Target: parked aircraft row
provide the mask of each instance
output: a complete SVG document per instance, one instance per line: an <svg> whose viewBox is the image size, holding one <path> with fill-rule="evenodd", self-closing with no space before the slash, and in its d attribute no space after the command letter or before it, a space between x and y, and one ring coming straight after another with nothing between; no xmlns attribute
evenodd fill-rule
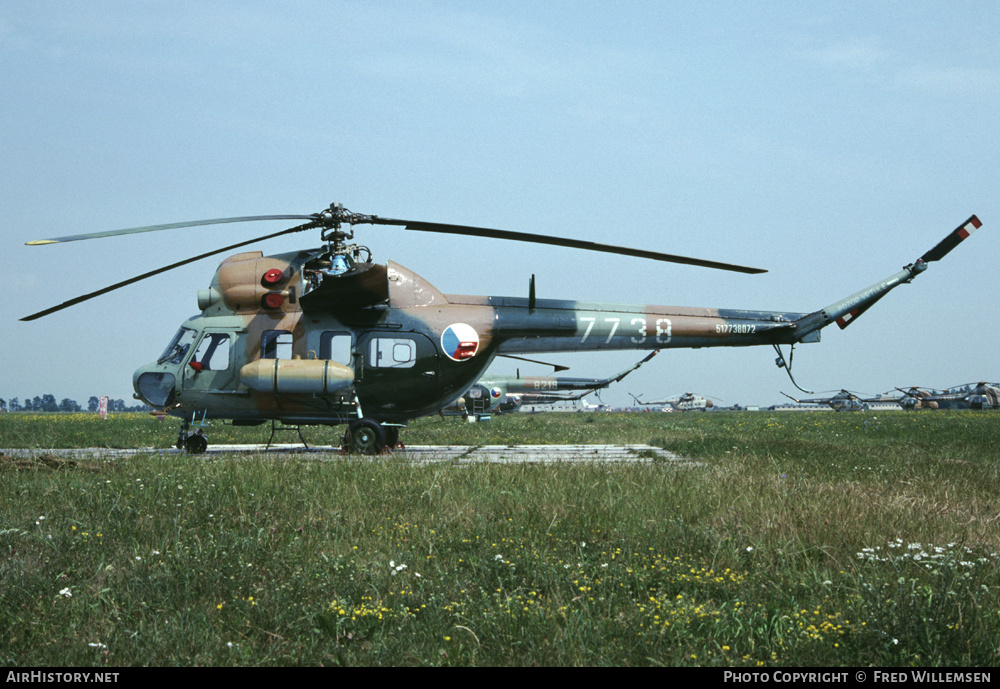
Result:
<svg viewBox="0 0 1000 689"><path fill-rule="evenodd" d="M1000 384L995 383L979 382L979 383L953 387L943 391L913 386L907 389L895 388L901 395L890 397L888 393L873 397L865 397L848 390L842 390L830 397L800 399L781 393L798 404L823 404L829 406L836 411L856 411L868 409L871 405L879 403L895 403L905 410L928 409L991 409L1000 408Z"/></svg>
<svg viewBox="0 0 1000 689"><path fill-rule="evenodd" d="M484 377L456 403L442 412L446 415L460 415L478 418L497 413L510 413L530 404L533 411L540 405L581 401L586 395L619 381L653 357L655 352L629 369L607 379L503 376ZM800 405L825 405L836 411L862 411L896 405L904 410L935 409L1000 409L1000 384L980 382L942 390L912 386L906 389L894 388L898 393L867 396L843 389L828 397L797 398L781 393ZM663 399L645 400L630 394L638 407L666 411L706 411L715 408L713 398L688 392ZM578 408L607 409L606 405L588 405Z"/></svg>

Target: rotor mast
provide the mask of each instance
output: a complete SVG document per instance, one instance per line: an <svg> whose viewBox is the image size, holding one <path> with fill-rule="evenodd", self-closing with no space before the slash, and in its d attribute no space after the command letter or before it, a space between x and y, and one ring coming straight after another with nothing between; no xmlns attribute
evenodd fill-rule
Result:
<svg viewBox="0 0 1000 689"><path fill-rule="evenodd" d="M371 258L371 252L367 247L356 244L348 244L354 237L353 225L358 224L375 224L377 216L354 213L344 208L341 203L333 203L325 210L316 215L316 224L321 227L321 240L326 243L327 253L335 268L333 272L344 272L351 269L360 259L361 250L367 252L369 262ZM342 229L346 223L348 229Z"/></svg>

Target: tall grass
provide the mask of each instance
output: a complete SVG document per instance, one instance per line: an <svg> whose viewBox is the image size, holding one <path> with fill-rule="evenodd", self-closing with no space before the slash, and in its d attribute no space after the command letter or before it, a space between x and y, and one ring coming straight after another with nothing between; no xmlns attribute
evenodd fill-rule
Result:
<svg viewBox="0 0 1000 689"><path fill-rule="evenodd" d="M398 456L373 461L342 456L259 455L213 458L147 453L124 459L75 460L73 466L47 458L43 448L66 446L68 436L84 447L112 446L139 437L149 446L169 446L177 427L138 415L113 415L107 426L68 415L0 415L0 447L39 447L36 461L0 462L0 660L9 665L769 665L994 665L1000 657L1000 600L998 596L998 416L989 413L831 414L577 414L513 415L484 425L428 418L403 431L406 443L650 442L697 460L699 465L413 465ZM209 432L213 442L264 442L270 430L218 426ZM310 444L335 443L340 429L309 429Z"/></svg>

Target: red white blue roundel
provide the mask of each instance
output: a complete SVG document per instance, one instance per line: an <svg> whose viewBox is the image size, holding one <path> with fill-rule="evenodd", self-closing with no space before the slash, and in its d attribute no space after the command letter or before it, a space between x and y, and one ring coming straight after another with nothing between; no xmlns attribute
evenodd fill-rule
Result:
<svg viewBox="0 0 1000 689"><path fill-rule="evenodd" d="M460 361L470 359L478 352L479 340L478 333L469 325L463 323L451 324L446 328L441 337L441 346L446 355L453 360Z"/></svg>
<svg viewBox="0 0 1000 689"><path fill-rule="evenodd" d="M492 387L490 390L491 398L494 400L498 400L503 394L502 388L496 387Z"/></svg>

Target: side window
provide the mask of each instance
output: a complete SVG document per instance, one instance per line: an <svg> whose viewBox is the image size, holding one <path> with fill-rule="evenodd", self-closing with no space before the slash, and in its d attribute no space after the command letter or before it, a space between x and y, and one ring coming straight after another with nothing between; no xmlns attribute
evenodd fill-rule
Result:
<svg viewBox="0 0 1000 689"><path fill-rule="evenodd" d="M369 345L367 364L369 367L382 368L409 368L414 366L416 361L416 346L413 340L402 338L373 338Z"/></svg>
<svg viewBox="0 0 1000 689"><path fill-rule="evenodd" d="M262 333L261 348L261 358L266 359L292 359L292 333L288 331L270 330Z"/></svg>
<svg viewBox="0 0 1000 689"><path fill-rule="evenodd" d="M332 360L341 364L350 365L352 357L352 338L351 333L330 331L326 331L321 334L319 359L325 359Z"/></svg>
<svg viewBox="0 0 1000 689"><path fill-rule="evenodd" d="M230 335L223 333L208 333L202 339L192 360L201 363L201 370L212 370L219 371L228 369L230 364Z"/></svg>

